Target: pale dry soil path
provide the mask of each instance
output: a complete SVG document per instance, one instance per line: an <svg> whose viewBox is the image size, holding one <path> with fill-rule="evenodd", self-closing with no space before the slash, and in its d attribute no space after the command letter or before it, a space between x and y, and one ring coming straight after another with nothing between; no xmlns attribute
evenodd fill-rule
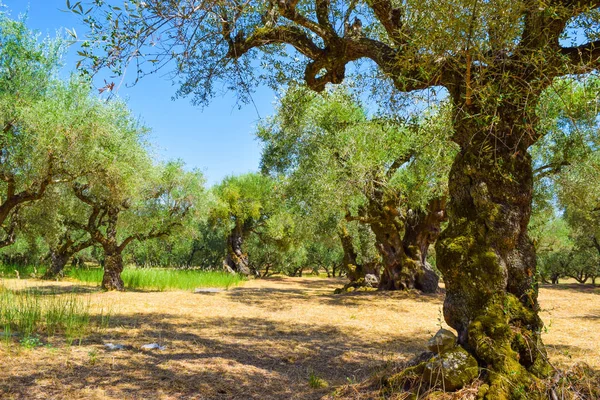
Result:
<svg viewBox="0 0 600 400"><path fill-rule="evenodd" d="M57 338L44 338L51 346L27 350L15 345L0 345L0 399L317 399L333 391L335 386L363 380L424 350L425 341L439 329L443 295L420 295L413 293L360 293L333 296L332 291L343 284L345 280L306 278L275 278L247 282L241 287L218 293L162 292L105 293L73 282L5 281L6 286L21 287L28 286L50 291L80 289L84 298L90 298L94 312L110 310L112 316L109 328L86 339L79 345L67 346ZM574 286L541 288L540 299L548 329L544 336L554 362L561 368L583 360L600 370L600 288ZM315 389L308 384L310 374L329 382L329 388ZM146 352L139 350L141 345L154 342L166 346L166 350ZM103 345L109 342L131 346L127 350L107 351Z"/></svg>

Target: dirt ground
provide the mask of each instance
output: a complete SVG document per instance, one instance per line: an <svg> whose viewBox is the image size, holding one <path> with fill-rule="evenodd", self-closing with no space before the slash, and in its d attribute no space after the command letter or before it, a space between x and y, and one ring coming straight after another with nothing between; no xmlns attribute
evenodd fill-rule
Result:
<svg viewBox="0 0 600 400"><path fill-rule="evenodd" d="M218 293L152 292L103 293L93 287L70 283L51 283L36 281L12 281L14 285L35 286L44 290L80 290L83 296L90 297L95 310L111 310L110 328L85 340L79 345L67 346L49 338L49 346L28 350L17 346L0 345L0 399L317 399L333 391L335 386L364 380L386 367L407 359L424 349L424 342L440 328L443 295L420 295L412 293L364 293L333 295L333 289L342 286L344 280L307 278L274 278L247 282L243 286ZM541 288L540 299L547 328L544 339L549 348L551 358L557 366L566 367L583 360L600 370L600 289L589 286L563 285ZM141 351L142 345L155 342L165 346L165 350ZM128 346L126 350L107 351L104 344L111 342ZM312 388L310 377L328 382L329 388Z"/></svg>

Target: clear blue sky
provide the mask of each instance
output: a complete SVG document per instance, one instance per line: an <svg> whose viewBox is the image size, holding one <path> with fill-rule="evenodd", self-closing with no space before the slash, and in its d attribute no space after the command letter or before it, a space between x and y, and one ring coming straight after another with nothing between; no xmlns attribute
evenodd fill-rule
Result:
<svg viewBox="0 0 600 400"><path fill-rule="evenodd" d="M143 78L134 88L120 87L119 96L127 100L130 107L152 131L151 140L156 146L161 159L183 159L188 168L198 168L203 171L210 186L227 175L259 170L260 147L253 133L260 116L263 118L273 113L274 92L267 88L261 89L254 96L255 107L247 104L239 111L233 95L214 98L209 107L202 109L192 106L188 99L171 100L176 88L165 78L156 75ZM60 28L74 28L81 37L85 31L85 27L80 24L76 15L59 11L66 8L66 0L0 0L8 9L13 19L22 13L28 12L27 23L29 28L54 37ZM73 70L77 59L75 46L71 47L66 60L65 70Z"/></svg>

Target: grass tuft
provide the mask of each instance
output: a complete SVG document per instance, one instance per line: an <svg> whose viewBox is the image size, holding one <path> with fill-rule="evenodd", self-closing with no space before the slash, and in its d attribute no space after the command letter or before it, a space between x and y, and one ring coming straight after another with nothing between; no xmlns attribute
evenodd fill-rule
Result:
<svg viewBox="0 0 600 400"><path fill-rule="evenodd" d="M329 385L327 381L317 375L313 370L309 370L308 382L310 387L314 389L327 388Z"/></svg>
<svg viewBox="0 0 600 400"><path fill-rule="evenodd" d="M92 332L95 327L104 328L109 324L110 314L102 313L96 322L92 321L90 310L90 300L81 297L74 293L63 294L40 292L32 289L10 290L0 285L0 328L3 332L4 338L8 340L14 333L23 337L22 341L28 348L36 336L43 334L47 336L64 335L69 345L75 341L81 341L83 337Z"/></svg>

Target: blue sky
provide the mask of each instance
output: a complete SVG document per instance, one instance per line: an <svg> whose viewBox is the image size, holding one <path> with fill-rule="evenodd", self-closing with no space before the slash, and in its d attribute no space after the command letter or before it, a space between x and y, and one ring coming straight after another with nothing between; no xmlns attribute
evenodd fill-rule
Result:
<svg viewBox="0 0 600 400"><path fill-rule="evenodd" d="M259 170L260 146L253 133L260 116L263 118L273 113L274 94L269 88L260 89L253 97L256 108L252 105L244 105L241 110L237 108L234 94L214 98L209 107L202 109L191 105L188 99L171 100L176 90L169 80L158 75L145 77L133 88L121 87L118 94L127 101L132 110L152 131L151 140L155 145L161 159L182 159L189 168L198 168L204 172L210 186L227 175ZM8 9L13 19L22 13L28 12L27 26L46 35L54 36L60 28L75 28L79 35L83 35L85 27L79 23L76 15L59 11L66 8L66 0L0 0ZM77 59L75 46L71 46L67 56L65 70L73 70Z"/></svg>

